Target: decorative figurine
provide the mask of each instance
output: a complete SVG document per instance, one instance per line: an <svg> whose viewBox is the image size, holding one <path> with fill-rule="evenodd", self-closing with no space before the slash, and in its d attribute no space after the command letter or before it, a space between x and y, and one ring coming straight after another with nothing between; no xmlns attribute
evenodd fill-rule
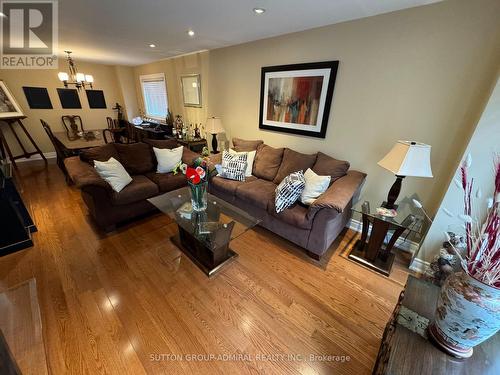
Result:
<svg viewBox="0 0 500 375"><path fill-rule="evenodd" d="M457 271L460 267L458 258L452 248L452 244L456 249L463 249L465 244L463 236L459 236L452 232L448 232L450 240L443 242L443 246L434 258L429 267L426 273L426 275L431 281L437 285L442 285L448 276Z"/></svg>
<svg viewBox="0 0 500 375"><path fill-rule="evenodd" d="M200 128L199 128L197 123L195 124L194 133L194 139L197 140L201 139L201 137Z"/></svg>
<svg viewBox="0 0 500 375"><path fill-rule="evenodd" d="M118 121L124 120L123 119L123 108L117 101L112 109L116 111L117 111L117 117Z"/></svg>
<svg viewBox="0 0 500 375"><path fill-rule="evenodd" d="M184 123L181 115L177 115L175 121L175 127L177 131L178 137L179 139L183 139L183 133Z"/></svg>

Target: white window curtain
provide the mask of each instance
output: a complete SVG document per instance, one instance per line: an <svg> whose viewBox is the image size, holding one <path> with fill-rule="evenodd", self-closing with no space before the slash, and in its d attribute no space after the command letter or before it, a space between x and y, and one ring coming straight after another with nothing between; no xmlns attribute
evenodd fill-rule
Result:
<svg viewBox="0 0 500 375"><path fill-rule="evenodd" d="M168 101L164 74L153 74L151 75L140 76L141 85L145 108L145 112L146 116L164 120L168 112Z"/></svg>

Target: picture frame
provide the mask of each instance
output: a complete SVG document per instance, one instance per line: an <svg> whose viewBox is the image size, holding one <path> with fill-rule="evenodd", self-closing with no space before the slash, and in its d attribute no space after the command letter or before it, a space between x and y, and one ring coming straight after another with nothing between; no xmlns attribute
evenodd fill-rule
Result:
<svg viewBox="0 0 500 375"><path fill-rule="evenodd" d="M30 109L53 109L51 101L47 88L43 87L32 87L22 86L23 90Z"/></svg>
<svg viewBox="0 0 500 375"><path fill-rule="evenodd" d="M191 74L187 75L181 75L181 82L183 97L184 107L193 107L200 108L202 107L201 86L201 78L200 74Z"/></svg>
<svg viewBox="0 0 500 375"><path fill-rule="evenodd" d="M61 103L62 108L67 109L80 109L82 108L80 100L77 89L57 88L57 92Z"/></svg>
<svg viewBox="0 0 500 375"><path fill-rule="evenodd" d="M261 87L259 125L260 129L321 138L325 138L328 124L339 61L319 62L295 64L265 67L261 68Z"/></svg>
<svg viewBox="0 0 500 375"><path fill-rule="evenodd" d="M23 118L24 116L21 108L3 80L0 80L0 119Z"/></svg>
<svg viewBox="0 0 500 375"><path fill-rule="evenodd" d="M89 106L89 108L94 109L106 109L107 107L105 99L103 90L85 90Z"/></svg>

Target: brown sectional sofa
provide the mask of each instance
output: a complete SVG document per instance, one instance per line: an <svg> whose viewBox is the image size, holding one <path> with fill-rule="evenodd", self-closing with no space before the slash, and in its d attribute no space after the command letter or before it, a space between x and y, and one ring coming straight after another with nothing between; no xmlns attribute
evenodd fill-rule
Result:
<svg viewBox="0 0 500 375"><path fill-rule="evenodd" d="M84 151L78 156L65 159L64 163L70 178L81 191L83 200L87 206L90 214L99 227L107 231L113 230L117 224L142 215L155 211L155 207L146 200L152 197L187 185L185 176L181 174L175 175L171 173L163 174L156 173L157 163L152 147L163 148L173 148L178 146L177 141L167 140L144 140L144 142L129 144L118 144L112 143ZM93 160L106 161L111 157L119 160L134 180L118 193L112 190L110 186L98 175L93 166ZM199 155L184 147L182 159L184 163L191 164Z"/></svg>
<svg viewBox="0 0 500 375"><path fill-rule="evenodd" d="M288 240L306 249L309 256L318 259L327 251L331 244L345 227L351 216L351 208L353 200L358 196L366 176L363 172L349 170L349 163L335 159L320 152L312 155L302 154L287 148L274 148L265 144L261 141L246 141L238 139L232 139L235 151L249 151L256 150L256 155L253 167L253 175L242 182L225 179L216 176L210 181L209 188L211 193L241 208L262 220L260 225ZM309 206L297 203L277 215L274 204L275 189L282 179L294 171L301 170L305 171L308 167L320 175L330 175L332 182L328 190Z"/></svg>

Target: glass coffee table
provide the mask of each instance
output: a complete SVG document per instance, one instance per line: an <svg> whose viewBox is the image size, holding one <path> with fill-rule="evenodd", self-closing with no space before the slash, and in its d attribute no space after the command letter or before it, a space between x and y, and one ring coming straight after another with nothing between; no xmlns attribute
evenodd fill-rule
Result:
<svg viewBox="0 0 500 375"><path fill-rule="evenodd" d="M155 207L175 220L178 226L178 233L171 238L174 244L196 264L207 276L211 276L218 272L222 267L239 255L229 248L230 241L236 238L260 223L261 221L235 206L208 193L207 209L203 211L196 211L192 210L190 192L189 188L185 187L148 199Z"/></svg>

